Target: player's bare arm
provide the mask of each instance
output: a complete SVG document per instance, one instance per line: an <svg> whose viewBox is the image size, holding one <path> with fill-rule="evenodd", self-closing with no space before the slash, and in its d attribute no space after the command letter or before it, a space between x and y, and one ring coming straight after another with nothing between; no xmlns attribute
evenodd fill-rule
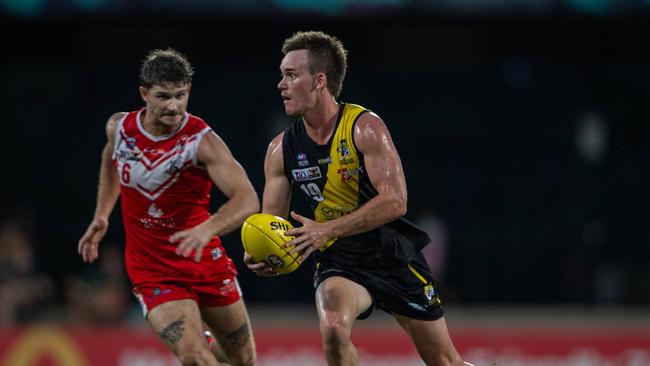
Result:
<svg viewBox="0 0 650 366"><path fill-rule="evenodd" d="M179 255L189 257L193 252L195 261L200 261L203 247L208 244L211 238L216 235L224 235L239 227L248 216L259 211L260 206L257 194L243 168L234 157L223 140L216 133L210 132L203 137L198 150L198 160L206 169L210 177L218 188L228 199L210 219L193 228L175 233L170 238L170 242L178 244L176 251Z"/></svg>
<svg viewBox="0 0 650 366"><path fill-rule="evenodd" d="M263 196L262 212L286 218L288 217L291 197L291 186L284 172L284 162L283 157L282 144L284 133L281 133L272 140L267 149L264 165L265 181Z"/></svg>
<svg viewBox="0 0 650 366"><path fill-rule="evenodd" d="M98 258L98 247L108 228L108 220L119 196L119 183L117 173L112 164L112 158L115 134L118 122L123 118L126 113L120 112L110 117L106 125L107 142L102 152L98 189L95 213L91 223L78 243L78 252L82 257L85 262L92 262Z"/></svg>
<svg viewBox="0 0 650 366"><path fill-rule="evenodd" d="M287 218L288 215L291 197L291 186L287 178L284 173L284 165L282 148L283 132L272 140L267 149L264 165L265 181L263 196L262 212ZM278 274L274 269L263 262L257 263L252 261L252 257L246 253L244 255L244 261L249 269L261 276L274 276Z"/></svg>
<svg viewBox="0 0 650 366"><path fill-rule="evenodd" d="M354 132L355 142L359 151L363 154L367 173L371 182L379 193L358 209L349 214L327 222L319 223L292 212L292 217L303 225L289 231L285 234L297 237L285 245L287 246L297 245L292 251L302 253L302 257L306 258L315 250L325 245L329 240L368 231L394 220L405 214L407 205L407 190L401 161L388 130L382 119L373 113L365 113L357 121Z"/></svg>

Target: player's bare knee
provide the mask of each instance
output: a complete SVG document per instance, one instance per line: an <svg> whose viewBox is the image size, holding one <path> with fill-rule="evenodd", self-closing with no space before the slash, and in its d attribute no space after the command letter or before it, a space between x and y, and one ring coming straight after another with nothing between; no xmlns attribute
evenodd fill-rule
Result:
<svg viewBox="0 0 650 366"><path fill-rule="evenodd" d="M321 321L320 328L323 342L327 344L338 344L350 341L351 331L351 321L342 316L334 316Z"/></svg>
<svg viewBox="0 0 650 366"><path fill-rule="evenodd" d="M255 350L251 350L245 354L236 355L229 358L230 364L233 366L251 366L255 365L256 361L256 355L257 357Z"/></svg>
<svg viewBox="0 0 650 366"><path fill-rule="evenodd" d="M234 361L230 364L233 366L253 366L256 364L256 360L254 356L253 358L245 360L240 361L242 362L236 361Z"/></svg>

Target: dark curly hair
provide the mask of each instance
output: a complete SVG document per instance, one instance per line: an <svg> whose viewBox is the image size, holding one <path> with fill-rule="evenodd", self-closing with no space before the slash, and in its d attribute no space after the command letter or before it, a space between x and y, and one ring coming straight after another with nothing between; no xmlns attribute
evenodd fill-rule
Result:
<svg viewBox="0 0 650 366"><path fill-rule="evenodd" d="M169 48L165 50L159 49L152 50L145 58L140 69L140 77L141 85L146 88L150 88L155 85L171 84L179 86L188 84L192 81L193 70L191 65L186 57L182 54L174 49Z"/></svg>
<svg viewBox="0 0 650 366"><path fill-rule="evenodd" d="M305 49L309 50L309 71L313 74L319 72L323 72L327 77L327 88L334 97L338 97L341 91L344 78L346 73L347 63L347 51L340 40L334 37L319 31L309 31L305 32L301 31L295 33L290 37L284 41L282 51L285 55L291 51Z"/></svg>

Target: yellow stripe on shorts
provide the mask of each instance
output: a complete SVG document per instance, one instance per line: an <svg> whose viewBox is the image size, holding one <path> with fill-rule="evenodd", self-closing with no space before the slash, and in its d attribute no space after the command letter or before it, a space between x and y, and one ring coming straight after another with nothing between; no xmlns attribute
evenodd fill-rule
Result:
<svg viewBox="0 0 650 366"><path fill-rule="evenodd" d="M410 264L408 264L408 267L411 272L424 284L428 284L428 282L414 267Z"/></svg>

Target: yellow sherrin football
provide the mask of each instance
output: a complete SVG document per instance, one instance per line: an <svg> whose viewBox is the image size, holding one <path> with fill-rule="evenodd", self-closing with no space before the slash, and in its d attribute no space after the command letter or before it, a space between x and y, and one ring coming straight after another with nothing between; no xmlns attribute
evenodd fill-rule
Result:
<svg viewBox="0 0 650 366"><path fill-rule="evenodd" d="M298 255L288 253L294 247L285 247L284 244L294 238L290 236L285 236L285 231L293 228L292 224L283 218L269 214L259 213L249 216L242 225L241 234L242 243L247 253L252 256L254 262L259 262L263 261L276 270L279 274L286 274L295 271L299 266L297 259Z"/></svg>

